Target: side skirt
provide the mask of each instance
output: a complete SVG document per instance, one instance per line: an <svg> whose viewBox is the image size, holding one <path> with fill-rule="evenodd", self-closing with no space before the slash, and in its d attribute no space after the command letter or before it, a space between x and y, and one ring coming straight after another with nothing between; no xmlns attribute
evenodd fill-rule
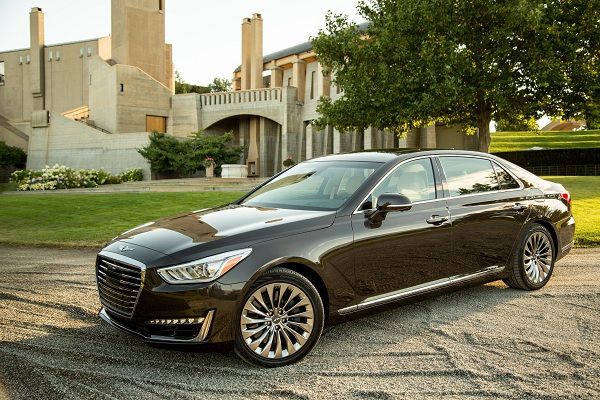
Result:
<svg viewBox="0 0 600 400"><path fill-rule="evenodd" d="M471 274L459 275L430 282L424 284L411 287L380 295L367 298L357 305L347 307L337 310L340 315L350 314L368 308L404 299L413 296L465 282L493 275L503 271L506 267L496 266L491 266Z"/></svg>

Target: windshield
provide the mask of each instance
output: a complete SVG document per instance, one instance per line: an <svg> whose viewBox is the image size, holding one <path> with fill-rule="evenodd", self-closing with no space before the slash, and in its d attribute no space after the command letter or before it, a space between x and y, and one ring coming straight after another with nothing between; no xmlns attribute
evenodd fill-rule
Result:
<svg viewBox="0 0 600 400"><path fill-rule="evenodd" d="M289 169L269 183L247 197L242 203L243 205L313 210L335 210L341 207L356 191L362 184L383 163L369 162L314 161L299 164Z"/></svg>

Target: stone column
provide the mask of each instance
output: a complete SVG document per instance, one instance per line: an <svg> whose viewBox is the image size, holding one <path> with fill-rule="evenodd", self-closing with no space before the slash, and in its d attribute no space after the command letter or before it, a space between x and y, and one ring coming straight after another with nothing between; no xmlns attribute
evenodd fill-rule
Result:
<svg viewBox="0 0 600 400"><path fill-rule="evenodd" d="M302 60L296 59L298 60L293 61L293 67L292 86L297 87L297 97L298 101L303 102L305 97L306 75L306 62Z"/></svg>
<svg viewBox="0 0 600 400"><path fill-rule="evenodd" d="M249 125L250 136L248 146L248 155L247 159L248 173L249 176L259 176L260 172L259 163L259 156L258 143L260 132L260 117L250 116L250 127Z"/></svg>
<svg viewBox="0 0 600 400"><path fill-rule="evenodd" d="M409 148L419 148L419 129L415 128L412 128L406 135L406 147Z"/></svg>
<svg viewBox="0 0 600 400"><path fill-rule="evenodd" d="M44 67L45 63L44 54L45 39L44 22L44 15L40 7L32 7L30 14L30 66L29 64L31 93L33 97L33 111L45 109L44 92Z"/></svg>
<svg viewBox="0 0 600 400"><path fill-rule="evenodd" d="M333 154L336 154L341 152L341 138L339 130L338 130L334 128L333 131Z"/></svg>
<svg viewBox="0 0 600 400"><path fill-rule="evenodd" d="M263 21L261 15L261 14L254 13L252 17L251 24L251 35L252 39L251 48L250 73L250 89L256 89L263 88L263 80L262 76L263 70Z"/></svg>
<svg viewBox="0 0 600 400"><path fill-rule="evenodd" d="M240 90L246 90L250 89L250 78L251 56L251 35L252 31L251 26L251 18L244 18L242 24L242 56L241 71Z"/></svg>
<svg viewBox="0 0 600 400"><path fill-rule="evenodd" d="M320 98L322 96L326 97L330 97L331 78L330 74L324 75L322 66L319 62L317 65L317 87L318 89L317 94L317 98Z"/></svg>
<svg viewBox="0 0 600 400"><path fill-rule="evenodd" d="M275 88L278 87L282 87L283 85L283 69L280 67L274 67L272 68L271 69L271 87Z"/></svg>
<svg viewBox="0 0 600 400"><path fill-rule="evenodd" d="M331 154L333 151L333 131L331 126L327 126L324 128L323 135L323 155Z"/></svg>
<svg viewBox="0 0 600 400"><path fill-rule="evenodd" d="M258 117L259 121L259 138L258 142L259 146L259 175L266 178L268 169L267 163L269 156L267 152L267 148L268 142L266 136L265 117Z"/></svg>
<svg viewBox="0 0 600 400"><path fill-rule="evenodd" d="M311 124L306 125L306 152L305 159L307 160L313 158L313 128Z"/></svg>
<svg viewBox="0 0 600 400"><path fill-rule="evenodd" d="M436 130L435 123L426 127L422 127L420 133L420 148L436 148Z"/></svg>
<svg viewBox="0 0 600 400"><path fill-rule="evenodd" d="M364 150L368 150L376 148L375 146L376 138L375 136L377 132L376 128L372 127L368 127L364 132Z"/></svg>

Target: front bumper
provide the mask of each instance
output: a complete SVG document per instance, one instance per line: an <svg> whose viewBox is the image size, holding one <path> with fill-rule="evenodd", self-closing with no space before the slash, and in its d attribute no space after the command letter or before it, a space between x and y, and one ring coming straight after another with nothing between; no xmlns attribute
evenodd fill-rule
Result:
<svg viewBox="0 0 600 400"><path fill-rule="evenodd" d="M137 336L148 342L191 344L227 342L233 340L233 321L244 284L223 284L218 281L208 283L172 285L162 280L155 269L163 262L156 264L155 254L151 254L145 259L141 256L143 249L138 252L135 260L105 249L99 255L96 265L97 281L104 281L99 286L101 308L99 315L105 322L123 331ZM140 284L135 305L125 313L122 309L115 309L114 305L113 287L118 287L119 282L125 282L111 271L97 272L100 261L109 259L116 264L115 268L125 265L140 267ZM106 290L100 286L112 285L108 287L110 297L106 298Z"/></svg>
<svg viewBox="0 0 600 400"><path fill-rule="evenodd" d="M212 323L214 314L214 310L208 311L205 317L203 317L196 328L197 332L195 335L188 339L181 339L173 336L169 336L154 334L149 330L140 329L135 325L122 320L115 316L111 316L108 310L103 307L99 313L100 318L108 324L125 332L140 337L147 342L162 343L173 343L184 344L188 343L195 344L205 342L208 337Z"/></svg>

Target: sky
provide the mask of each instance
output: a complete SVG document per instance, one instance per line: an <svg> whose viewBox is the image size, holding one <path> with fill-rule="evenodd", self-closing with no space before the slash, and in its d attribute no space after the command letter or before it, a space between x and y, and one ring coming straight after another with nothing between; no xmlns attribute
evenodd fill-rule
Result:
<svg viewBox="0 0 600 400"><path fill-rule="evenodd" d="M327 11L349 15L352 20L362 22L356 11L356 0L166 0L166 41L173 44L173 59L175 67L186 82L197 84L207 84L217 77L231 79L232 72L241 62L241 22L244 17L250 17L254 13L261 13L264 21L263 51L265 55L306 41L325 26L325 15ZM110 0L0 0L0 51L29 47L29 12L32 7L41 7L45 15L45 26L46 44L51 44L107 36L110 32Z"/></svg>

